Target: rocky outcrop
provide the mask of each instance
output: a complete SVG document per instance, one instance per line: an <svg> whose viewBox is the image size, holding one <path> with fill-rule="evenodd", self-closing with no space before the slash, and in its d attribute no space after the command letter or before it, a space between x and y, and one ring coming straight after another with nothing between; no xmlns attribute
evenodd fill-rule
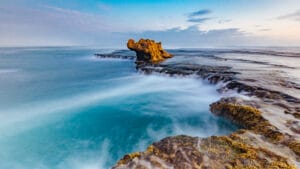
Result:
<svg viewBox="0 0 300 169"><path fill-rule="evenodd" d="M242 105L234 98L226 98L210 105L211 110L215 115L227 118L244 128L233 133L228 136L213 136L206 138L193 137L184 135L166 138L149 146L146 151L133 153L123 157L113 169L121 169L125 168L140 169L150 169L154 168L165 169L171 168L178 169L240 169L244 168L263 169L295 169L298 167L291 161L298 161L297 157L287 156L287 154L299 154L299 143L288 135L281 132L267 120L263 117L261 112L257 109L248 105Z"/></svg>
<svg viewBox="0 0 300 169"><path fill-rule="evenodd" d="M279 155L267 149L254 146L248 143L246 131L241 130L228 136L214 136L207 138L203 138L184 136L184 135L166 138L149 146L145 152L135 153L124 156L113 169L150 169L154 168L163 169L167 169L171 168L178 169L241 169L245 168L262 169L296 169L296 167L285 157Z"/></svg>
<svg viewBox="0 0 300 169"><path fill-rule="evenodd" d="M137 42L136 43L133 39L129 39L127 43L127 47L131 50L136 52L137 58L137 62L146 62L156 64L161 62L165 60L166 59L171 58L173 55L169 53L162 48L161 42L156 43L154 40L146 39L141 39Z"/></svg>
<svg viewBox="0 0 300 169"><path fill-rule="evenodd" d="M252 132L263 136L271 142L277 143L283 140L284 138L284 134L280 132L279 131L276 127L270 124L270 122L263 117L261 112L257 109L253 107L246 105L237 104L235 100L235 98L228 98L224 99L221 99L221 100L210 105L210 109L213 114L224 117L241 126L245 129L247 129Z"/></svg>
<svg viewBox="0 0 300 169"><path fill-rule="evenodd" d="M150 64L147 62L137 64L137 69L141 72L147 74L160 73L172 76L192 76L204 79L213 84L218 84L220 93L229 93L233 91L241 94L248 98L240 97L226 97L210 105L211 112L217 116L221 116L230 120L241 127L241 129L226 136L213 136L205 138L186 136L178 136L165 138L157 142L152 144L143 152L138 152L126 155L115 165L114 169L130 168L137 169L165 168L184 169L224 169L256 168L279 169L295 169L300 167L300 123L299 119L300 106L299 108L300 99L290 94L283 92L285 90L275 90L281 87L287 91L299 91L298 85L282 85L282 82L289 82L282 79L274 79L274 76L262 76L264 79L259 79L260 74L255 69L255 76L251 77L244 67L238 70L232 68L226 59L222 64L207 65L199 64L192 62L173 62L154 64ZM257 82L260 80L266 80L261 83ZM221 58L206 56L215 59ZM272 89L270 83L274 86Z"/></svg>

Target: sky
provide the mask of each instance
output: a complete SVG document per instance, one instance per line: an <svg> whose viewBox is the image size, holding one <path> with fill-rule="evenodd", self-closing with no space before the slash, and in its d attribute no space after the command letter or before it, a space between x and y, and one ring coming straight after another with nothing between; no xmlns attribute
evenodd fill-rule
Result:
<svg viewBox="0 0 300 169"><path fill-rule="evenodd" d="M236 46L300 46L300 0L0 0L0 46L91 46L107 48L121 48L126 47L127 39L132 38L137 40L141 38L149 38L164 42L164 46L171 48L217 47Z"/></svg>

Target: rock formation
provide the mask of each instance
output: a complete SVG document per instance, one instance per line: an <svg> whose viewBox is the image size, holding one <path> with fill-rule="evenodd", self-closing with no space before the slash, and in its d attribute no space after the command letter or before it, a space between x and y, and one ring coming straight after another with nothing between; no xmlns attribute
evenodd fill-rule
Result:
<svg viewBox="0 0 300 169"><path fill-rule="evenodd" d="M291 159L297 161L299 160L285 154L293 154L286 148L289 147L295 154L299 153L299 143L289 136L282 133L260 114L263 114L257 109L247 105L242 105L234 98L226 98L214 103L210 107L213 114L227 118L238 124L243 128L226 136L213 136L206 138L193 137L183 135L165 138L158 142L152 144L143 152L137 152L126 155L121 159L113 169L121 169L125 168L140 169L149 169L153 168L166 169L170 168L179 169L240 169L244 168L263 169L296 169L297 167L292 163ZM276 145L280 144L279 148Z"/></svg>
<svg viewBox="0 0 300 169"><path fill-rule="evenodd" d="M227 136L214 136L206 138L201 138L181 135L177 136L164 138L164 139L149 146L146 151L134 153L124 156L113 169L150 169L154 168L161 169L167 169L171 168L178 169L246 169L296 169L296 167L288 161L288 158L279 155L269 150L249 144L248 136L249 134L244 129Z"/></svg>
<svg viewBox="0 0 300 169"><path fill-rule="evenodd" d="M191 55L183 60L153 64L137 64L137 69L145 74L160 73L172 76L191 76L204 79L213 84L219 84L218 92L227 94L234 91L242 94L243 98L235 95L227 96L210 105L210 109L213 114L217 116L221 116L228 119L241 127L237 131L225 136L213 136L205 138L186 136L183 135L165 138L157 142L150 145L145 151L128 154L118 161L112 169L149 169L153 168L164 169L172 168L177 169L234 169L247 168L259 169L263 168L270 169L293 169L300 168L300 99L296 93L299 93L300 85L280 76L266 76L264 69L260 73L255 66L253 68L236 65L236 60L209 55L205 52L199 52L191 59ZM140 49L137 53L137 61L154 63L148 49L146 57ZM142 42L134 43L133 39L128 41L128 48L138 49ZM281 66L255 62L254 64L263 64L269 66L273 69L283 70ZM244 60L239 60L240 63L247 63L250 61ZM271 53L271 55L281 56L281 53ZM204 60L208 61L209 65L205 64ZM236 68L230 67L234 64ZM202 62L195 62L199 59Z"/></svg>
<svg viewBox="0 0 300 169"><path fill-rule="evenodd" d="M136 52L137 58L137 62L141 62L139 61L145 62L149 62L154 64L159 63L165 60L166 59L171 58L173 55L169 53L162 48L161 42L156 43L154 40L146 39L141 39L137 42L136 43L133 39L129 39L127 43L127 47L131 50Z"/></svg>

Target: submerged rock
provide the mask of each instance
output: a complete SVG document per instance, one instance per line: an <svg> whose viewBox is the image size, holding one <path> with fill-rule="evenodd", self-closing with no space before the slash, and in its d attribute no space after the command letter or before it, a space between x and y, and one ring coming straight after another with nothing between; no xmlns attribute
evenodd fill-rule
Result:
<svg viewBox="0 0 300 169"><path fill-rule="evenodd" d="M169 53L162 48L161 42L156 43L154 40L146 39L141 39L137 42L136 43L133 39L129 39L127 43L127 47L131 50L136 52L137 58L137 62L141 61L144 62L155 63L153 64L159 63L165 60L166 59L171 58L173 55Z"/></svg>
<svg viewBox="0 0 300 169"><path fill-rule="evenodd" d="M110 53L97 53L94 55L98 58L105 59L119 59L130 60L134 60L136 57L135 56L123 54L125 50L116 50L118 51L114 51Z"/></svg>

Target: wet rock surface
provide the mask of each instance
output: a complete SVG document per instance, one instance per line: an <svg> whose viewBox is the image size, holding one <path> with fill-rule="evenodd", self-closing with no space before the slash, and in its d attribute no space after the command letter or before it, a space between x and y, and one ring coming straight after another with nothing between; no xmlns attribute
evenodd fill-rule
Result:
<svg viewBox="0 0 300 169"><path fill-rule="evenodd" d="M218 91L222 94L223 98L217 102L211 104L210 109L213 114L224 117L241 126L241 129L227 136L213 136L206 138L202 138L187 136L181 136L169 137L150 145L146 151L125 155L116 165L113 169L126 168L176 168L180 169L191 168L287 168L300 168L300 97L299 84L300 80L297 76L293 77L286 75L297 74L300 69L296 64L281 64L271 62L272 59L280 57L289 58L300 63L300 59L297 53L287 53L272 51L198 51L192 51L178 50L171 53L175 53L176 57L159 64L154 64L150 62L137 62L136 67L139 72L146 74L165 74L171 76L190 76L193 78L203 79L209 83L218 85ZM250 57L253 55L263 55L269 57L269 61L257 62L251 60L258 60ZM237 59L240 54L246 54L250 56L241 59ZM233 54L229 56L228 53Z"/></svg>
<svg viewBox="0 0 300 169"><path fill-rule="evenodd" d="M111 53L101 53L95 54L96 57L102 59L124 59L129 60L133 60L137 57L130 55L126 55L122 54L126 51L119 50L121 51L115 51Z"/></svg>

